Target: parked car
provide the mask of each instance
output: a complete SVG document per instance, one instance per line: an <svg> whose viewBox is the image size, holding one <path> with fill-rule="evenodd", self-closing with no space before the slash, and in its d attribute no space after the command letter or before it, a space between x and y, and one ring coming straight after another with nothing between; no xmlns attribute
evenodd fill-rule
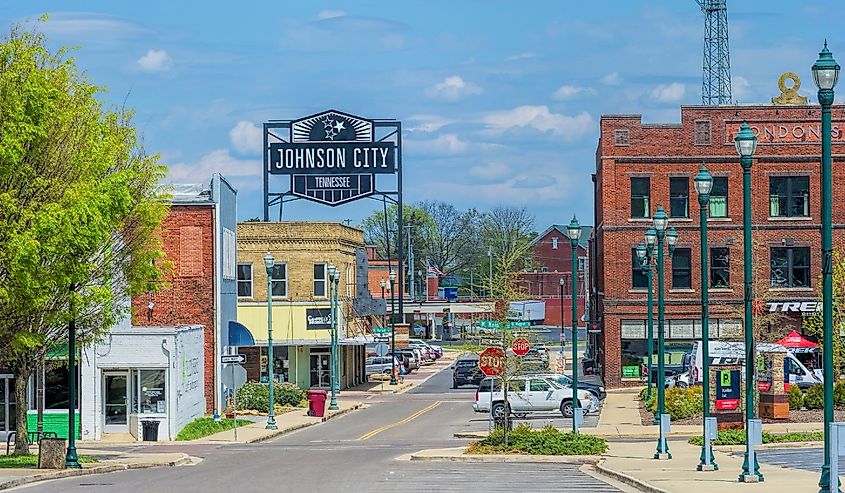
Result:
<svg viewBox="0 0 845 493"><path fill-rule="evenodd" d="M508 402L510 406L510 412L514 414L528 414L536 412L559 411L565 419L574 417L573 390L562 386L553 380L536 376L519 376L508 380ZM475 396L473 408L476 412L492 412L494 419L503 418L505 413L504 394L501 388L501 379L485 378L480 384ZM591 394L584 390L578 390L577 394L580 406L586 413L592 411Z"/></svg>
<svg viewBox="0 0 845 493"><path fill-rule="evenodd" d="M417 352L410 348L406 349L397 350L397 355L401 355L405 361L406 370L409 372L421 368L421 361L417 355Z"/></svg>
<svg viewBox="0 0 845 493"><path fill-rule="evenodd" d="M433 351L435 360L443 356L443 350L441 346L428 343L420 339L411 338L409 341L409 345L414 345L427 347Z"/></svg>
<svg viewBox="0 0 845 493"><path fill-rule="evenodd" d="M600 401L604 400L607 395L606 390L603 386L579 380L578 385L579 389L582 389L588 391ZM558 383L564 386L572 386L572 380L570 376L563 374L536 374L536 376L553 379ZM535 374L530 375L535 377Z"/></svg>
<svg viewBox="0 0 845 493"><path fill-rule="evenodd" d="M685 389L689 387L691 380L690 371L685 371L685 372L674 375L666 378L665 385L666 388L677 387L681 389Z"/></svg>
<svg viewBox="0 0 845 493"><path fill-rule="evenodd" d="M365 373L367 376L377 374L390 374L395 363L397 367L401 364L397 359L389 356L381 357L375 356L377 357L368 357L365 361Z"/></svg>
<svg viewBox="0 0 845 493"><path fill-rule="evenodd" d="M476 386L484 379L484 375L479 366L479 359L476 354L474 357L462 357L455 361L451 368L453 369L453 379L452 388L456 389L462 386L470 384Z"/></svg>
<svg viewBox="0 0 845 493"><path fill-rule="evenodd" d="M433 362L436 360L436 356L434 350L424 343L409 342L409 347L416 348L420 350L423 354L424 362Z"/></svg>

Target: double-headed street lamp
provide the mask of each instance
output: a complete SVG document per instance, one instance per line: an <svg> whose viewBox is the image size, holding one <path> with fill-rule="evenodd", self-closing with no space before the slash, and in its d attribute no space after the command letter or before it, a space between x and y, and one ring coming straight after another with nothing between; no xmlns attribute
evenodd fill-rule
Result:
<svg viewBox="0 0 845 493"><path fill-rule="evenodd" d="M390 317L391 327L391 360L392 368L390 381L390 385L397 385L396 374L396 361L395 318L395 285L396 275L395 271L391 270L389 276L389 281L391 300L391 313Z"/></svg>
<svg viewBox="0 0 845 493"><path fill-rule="evenodd" d="M338 343L339 321L338 299L339 273L338 269L333 265L328 266L330 285L330 307L331 329L331 394L329 410L338 410L337 397L339 390L339 372Z"/></svg>
<svg viewBox="0 0 845 493"><path fill-rule="evenodd" d="M653 270L652 261L655 256L657 234L655 228L649 227L645 234L645 245L641 242L636 249L637 255L641 262L641 270L643 274L647 276L648 293L647 294L647 339L648 343L647 354L647 381L646 400L651 399L651 381L654 377L652 368L654 343L653 318ZM657 415L655 415L653 423L658 425Z"/></svg>
<svg viewBox="0 0 845 493"><path fill-rule="evenodd" d="M753 457L753 464L750 464L752 455L751 450L750 421L754 419L754 400L755 382L753 377L756 358L753 337L752 288L752 273L751 264L752 258L751 217L751 177L750 173L757 140L747 122L743 122L735 138L735 144L743 171L743 223L744 271L744 321L745 343L745 365L746 373L745 378L746 448L743 464L743 470L739 477L740 482L760 482L764 479L759 470L759 465L755 454Z"/></svg>
<svg viewBox="0 0 845 493"><path fill-rule="evenodd" d="M838 491L838 478L830 478L830 465L832 460L829 439L830 425L833 420L834 403L833 399L834 375L832 310L833 306L832 275L832 191L831 138L831 106L834 100L834 88L838 80L840 67L834 59L825 40L825 45L812 69L814 80L818 88L818 99L822 109L821 130L822 134L821 185L822 268L823 302L823 353L824 417L824 458L819 485L821 491ZM837 488L831 489L831 481L837 481Z"/></svg>
<svg viewBox="0 0 845 493"><path fill-rule="evenodd" d="M569 236L571 249L571 264L572 280L571 284L572 318L572 362L573 416L572 420L573 424L573 432L578 434L578 421L580 409L580 403L578 397L578 363L577 359L578 341L577 333L578 323L577 293L578 273L578 264L577 249L581 232L581 227L574 215L573 218L567 227L567 231Z"/></svg>
<svg viewBox="0 0 845 493"><path fill-rule="evenodd" d="M707 234L707 208L713 184L713 179L706 167L703 163L698 173L694 178L694 185L697 192L700 206L701 272L701 301L703 380L703 412L704 422L703 435L704 439L701 452L700 462L696 468L700 471L708 471L717 470L718 466L715 462L709 439L708 420L710 413L710 391L709 368L710 364L709 353L709 329L708 256L709 252Z"/></svg>
<svg viewBox="0 0 845 493"><path fill-rule="evenodd" d="M657 388L658 395L657 410L659 422L659 435L656 452L653 457L657 459L671 459L663 423L663 416L665 412L665 314L664 279L664 252L663 248L664 240L668 244L669 256L673 254L678 235L674 228L667 229L669 218L661 205L653 216L653 223L657 238L657 262L658 284L658 365Z"/></svg>
<svg viewBox="0 0 845 493"><path fill-rule="evenodd" d="M274 413L274 379L273 370L274 362L272 332L272 283L275 260L269 250L263 259L267 275L267 307L268 311L267 318L268 342L268 361L267 359L268 374L269 406L267 423L264 429L273 430L277 429Z"/></svg>

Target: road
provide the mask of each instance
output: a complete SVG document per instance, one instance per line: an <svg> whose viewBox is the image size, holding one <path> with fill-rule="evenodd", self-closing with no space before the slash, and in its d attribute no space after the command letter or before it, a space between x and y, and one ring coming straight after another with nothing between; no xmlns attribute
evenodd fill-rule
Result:
<svg viewBox="0 0 845 493"><path fill-rule="evenodd" d="M815 472L820 472L824 456L823 448L796 448L788 449L768 449L757 451L758 460L761 464L761 470L765 476L764 464L772 465L795 468ZM839 459L839 471L845 471L845 460ZM743 456L743 453L738 453L737 456Z"/></svg>
<svg viewBox="0 0 845 493"><path fill-rule="evenodd" d="M455 491L476 491L480 488L487 492L523 490L540 491L560 490L563 483L570 491L609 492L618 490L580 471L574 465L548 464L420 462L396 459L422 449L461 446L467 441L453 438L455 432L487 430L487 420L470 409L475 390L469 389L450 390L451 375L447 369L438 373L417 388L404 394L380 396L368 399L365 409L260 444L223 446L211 445L193 445L187 453L204 459L199 465L139 470L45 482L22 488L29 492L156 492L201 493L230 492L305 492L366 491L414 492L422 490ZM534 426L541 426L545 421L533 420ZM551 419L558 426L563 420Z"/></svg>

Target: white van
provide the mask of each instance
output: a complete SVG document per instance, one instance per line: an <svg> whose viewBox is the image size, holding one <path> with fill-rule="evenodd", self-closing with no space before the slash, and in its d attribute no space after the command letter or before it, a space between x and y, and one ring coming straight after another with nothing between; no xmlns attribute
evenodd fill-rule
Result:
<svg viewBox="0 0 845 493"><path fill-rule="evenodd" d="M794 384L805 390L822 381L816 375L808 369L790 352L782 345L767 343L756 344L756 352L780 352L784 353L785 374L789 376L789 384ZM709 349L710 365L729 364L739 364L744 365L745 355L745 346L743 342L709 341ZM690 380L699 384L703 382L702 364L703 360L701 342L696 342L693 348L690 366Z"/></svg>

